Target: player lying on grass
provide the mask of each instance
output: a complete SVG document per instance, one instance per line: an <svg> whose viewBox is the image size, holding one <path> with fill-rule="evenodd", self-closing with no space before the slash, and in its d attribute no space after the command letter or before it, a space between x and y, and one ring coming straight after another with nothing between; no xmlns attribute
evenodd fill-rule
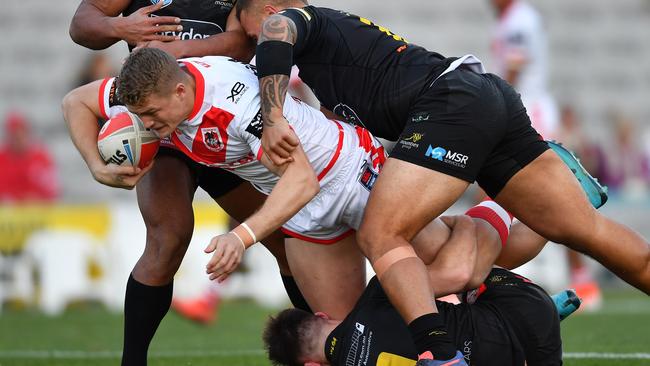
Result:
<svg viewBox="0 0 650 366"><path fill-rule="evenodd" d="M349 312L365 287L365 260L357 247L352 234L358 226L369 191L385 158L382 146L364 129L328 119L320 112L289 97L286 102L286 115L302 142L302 148L296 151L295 161L279 169L270 162L261 151L260 142L262 124L259 118L259 96L254 68L225 58L211 57L182 60L178 62L160 50L144 49L132 54L125 63L119 78L95 82L72 91L64 100L64 113L72 131L95 122L95 117L108 118L125 111L124 103L162 137L168 137L177 148L199 163L229 170L250 181L261 191L269 196L263 207L231 233L214 238L207 249L215 252L208 269L212 278L221 280L234 270L241 259L244 249L280 226L290 236L287 240L287 254L291 269L311 308L341 318ZM428 225L413 241L422 257L427 258L444 242L436 232L443 224L438 220ZM495 258L487 254L478 256L488 264L478 263L477 272L486 275ZM531 233L524 225L513 228L513 235L526 237ZM450 281L444 281L449 293L461 291L451 276ZM77 138L95 141L97 136L86 134ZM533 247L544 244L537 236L533 236ZM441 276L432 280L443 282Z"/></svg>
<svg viewBox="0 0 650 366"><path fill-rule="evenodd" d="M463 358L468 365L529 366L562 364L562 347L558 311L554 302L541 288L525 278L502 268L494 267L483 284L475 290L462 294L464 302L458 305L436 301L436 306L445 323L456 348L463 352L457 358ZM398 312L392 305L376 277L373 277L351 313L342 320L333 320L323 313L312 314L298 309L287 309L269 320L263 338L270 360L276 365L333 365L412 366L417 361L418 354L407 327ZM441 263L448 267L457 266L467 268L464 262L472 259L476 252L477 241L458 241L442 247L440 254L450 250L455 252L455 256L446 256L448 263ZM443 217L443 221L456 231L471 230L472 221L466 216ZM477 246L486 245L500 240L496 230L492 227L490 236L486 234ZM573 311L579 306L579 299L575 297L569 302ZM432 290L435 294L438 290L434 285Z"/></svg>

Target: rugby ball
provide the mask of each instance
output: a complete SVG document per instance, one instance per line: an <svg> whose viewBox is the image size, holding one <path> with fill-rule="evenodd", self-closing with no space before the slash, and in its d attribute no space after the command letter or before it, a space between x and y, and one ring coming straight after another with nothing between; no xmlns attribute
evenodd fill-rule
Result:
<svg viewBox="0 0 650 366"><path fill-rule="evenodd" d="M107 121L100 130L97 143L100 154L104 161L108 164L112 163L117 165L132 166L142 168L146 167L154 158L158 150L160 143L160 139L152 130L145 128L144 124L138 116L129 112L122 112Z"/></svg>

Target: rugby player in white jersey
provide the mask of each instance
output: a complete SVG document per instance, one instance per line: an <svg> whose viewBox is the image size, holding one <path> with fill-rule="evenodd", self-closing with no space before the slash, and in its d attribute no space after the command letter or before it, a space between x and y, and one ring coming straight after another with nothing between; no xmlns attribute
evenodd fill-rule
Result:
<svg viewBox="0 0 650 366"><path fill-rule="evenodd" d="M132 54L124 64L120 77L93 82L72 91L64 102L64 114L71 129L86 123L94 123L95 116L109 118L128 109L139 115L146 125L171 142L184 153L200 163L229 170L252 183L260 191L269 195L262 208L230 233L215 237L205 251L215 252L207 268L212 279L223 280L236 268L246 248L281 226L286 235L287 255L291 269L304 296L315 311L326 311L335 318L342 318L351 310L365 286L365 259L357 247L353 233L358 228L369 192L385 158L383 148L367 130L327 118L319 111L291 98L285 102L285 113L303 147L295 151L292 163L279 167L272 164L261 149L261 130L259 90L254 68L223 57L189 58L178 62L160 50L144 49ZM511 219L502 208L490 201L474 211L478 230L466 230L455 235L480 236L482 226L498 227L502 243L506 242ZM430 259L429 264L436 269L435 255L443 243L458 237L438 234L449 230L441 220L435 220L414 239L414 245L421 255ZM482 251L496 253L492 248L479 248L472 284L483 280L494 261L494 255L483 255ZM467 281L449 269L449 277L437 276L431 279L448 293L457 292L467 285ZM95 135L80 136L75 138L97 139ZM112 99L117 88L119 103Z"/></svg>
<svg viewBox="0 0 650 366"><path fill-rule="evenodd" d="M556 104L548 90L548 47L546 33L542 19L538 11L526 1L518 0L490 0L498 16L498 23L494 29L491 39L491 51L496 73L510 83L521 95L522 101L527 110L533 126L545 139L552 139L557 138L556 134L559 126L559 115Z"/></svg>

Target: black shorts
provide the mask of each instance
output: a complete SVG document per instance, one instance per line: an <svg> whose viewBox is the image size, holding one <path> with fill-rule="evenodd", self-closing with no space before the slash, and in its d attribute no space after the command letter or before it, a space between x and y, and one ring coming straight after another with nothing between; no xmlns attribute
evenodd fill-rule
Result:
<svg viewBox="0 0 650 366"><path fill-rule="evenodd" d="M390 156L456 177L472 183L476 181L491 197L495 197L514 174L549 148L533 127L517 92L503 80L492 74L479 74L461 67L442 76L415 101L405 127Z"/></svg>
<svg viewBox="0 0 650 366"><path fill-rule="evenodd" d="M161 146L157 155L168 155L177 157L182 160L187 164L196 180L196 185L200 187L208 193L214 200L230 192L241 184L245 182L242 178L230 172L219 168L209 167L196 162L181 152L173 148Z"/></svg>
<svg viewBox="0 0 650 366"><path fill-rule="evenodd" d="M501 269L493 269L487 279L482 293L473 305L463 304L456 306L438 302L438 310L444 318L458 348L473 365L524 365L524 360L529 366L562 365L562 351L559 316L552 300L541 288L528 280L509 271Z"/></svg>

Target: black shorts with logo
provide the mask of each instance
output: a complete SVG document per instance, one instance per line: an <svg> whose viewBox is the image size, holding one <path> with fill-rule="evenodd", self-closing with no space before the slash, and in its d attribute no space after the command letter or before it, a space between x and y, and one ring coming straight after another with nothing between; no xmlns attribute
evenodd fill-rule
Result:
<svg viewBox="0 0 650 366"><path fill-rule="evenodd" d="M157 154L162 155L174 156L182 160L187 164L196 180L196 185L200 187L208 193L214 200L230 192L241 184L245 182L242 178L230 172L219 168L209 167L196 162L181 152L173 148L161 146Z"/></svg>
<svg viewBox="0 0 650 366"><path fill-rule="evenodd" d="M471 182L476 181L492 197L496 196L513 175L549 148L533 127L517 92L503 80L492 74L479 74L461 67L442 76L415 101L405 127L390 156Z"/></svg>

